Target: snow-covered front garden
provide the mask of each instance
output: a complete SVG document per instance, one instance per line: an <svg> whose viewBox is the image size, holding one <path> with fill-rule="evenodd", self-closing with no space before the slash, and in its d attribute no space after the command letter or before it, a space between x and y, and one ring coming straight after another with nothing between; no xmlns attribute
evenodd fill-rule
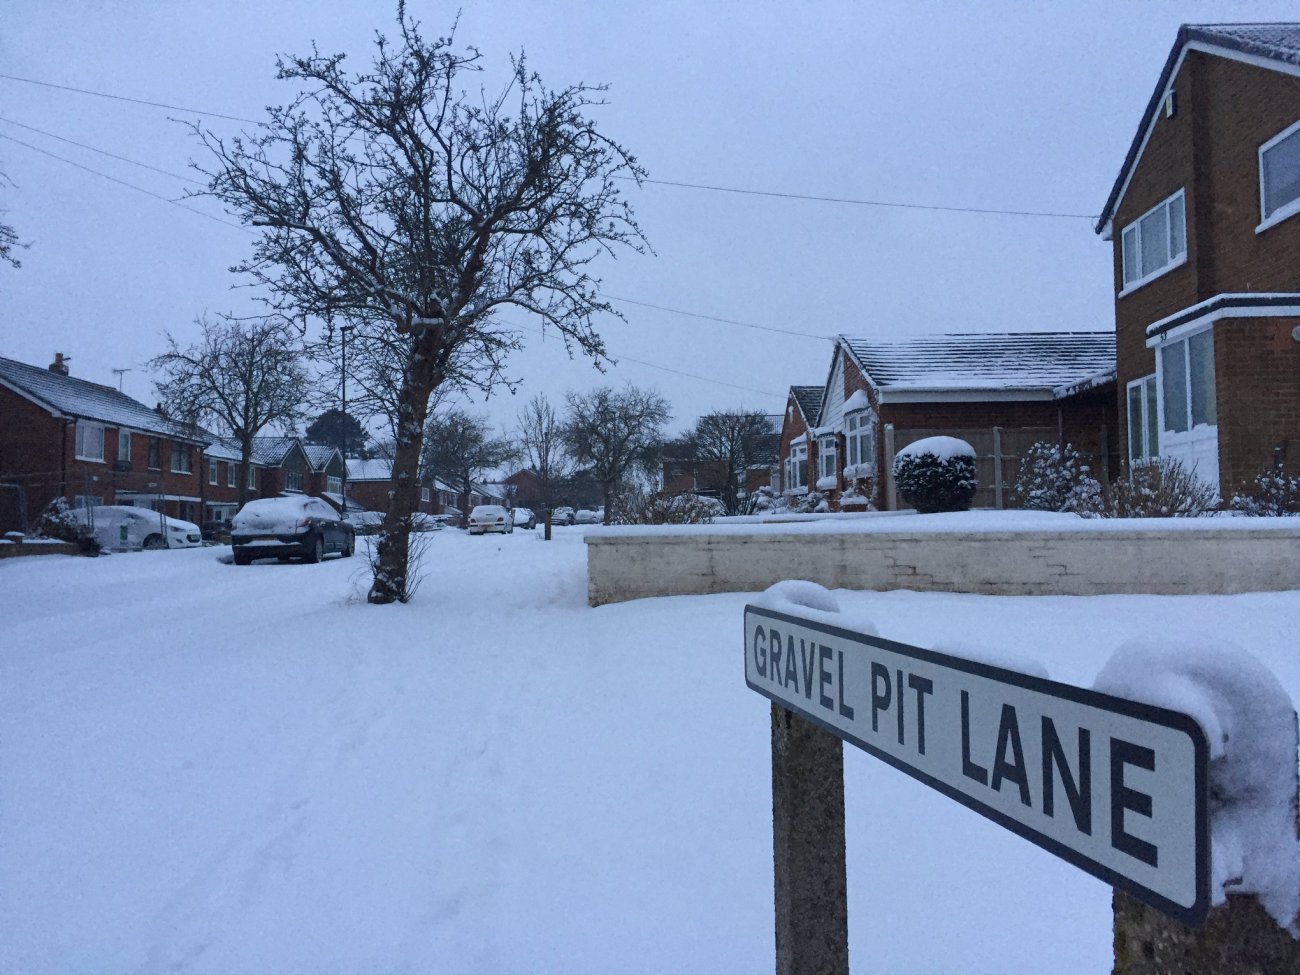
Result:
<svg viewBox="0 0 1300 975"><path fill-rule="evenodd" d="M212 548L82 558L0 560L0 964L2 972L769 972L773 961L768 702L744 686L741 616L748 594L648 599L589 609L583 546L581 528L559 529L549 545L530 532L471 538L455 530L432 534L423 583L410 605L367 606L365 558L233 567ZM1110 969L1110 888L851 747L846 750L851 959L864 969L893 973L1047 971L1093 975ZM1133 639L1231 641L1258 656L1296 700L1300 687L1295 631L1300 592L1210 597L987 597L902 592L838 592L842 610L873 619L883 636L916 645L976 646L1034 658L1056 679L1090 687L1116 646Z"/></svg>

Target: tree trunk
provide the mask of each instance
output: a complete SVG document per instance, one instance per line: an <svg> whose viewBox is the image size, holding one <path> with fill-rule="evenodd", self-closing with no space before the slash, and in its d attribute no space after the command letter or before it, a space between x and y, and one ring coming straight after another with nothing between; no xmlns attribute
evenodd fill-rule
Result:
<svg viewBox="0 0 1300 975"><path fill-rule="evenodd" d="M393 492L377 547L377 558L373 560L374 576L367 602L382 604L398 601L405 602L410 596L410 532L419 497L418 472L429 399L438 382L427 353L417 346L408 363L399 397L392 476Z"/></svg>
<svg viewBox="0 0 1300 975"><path fill-rule="evenodd" d="M241 470L238 476L238 504L240 511L249 500L249 473L251 469L252 437L245 437L240 439L241 463Z"/></svg>

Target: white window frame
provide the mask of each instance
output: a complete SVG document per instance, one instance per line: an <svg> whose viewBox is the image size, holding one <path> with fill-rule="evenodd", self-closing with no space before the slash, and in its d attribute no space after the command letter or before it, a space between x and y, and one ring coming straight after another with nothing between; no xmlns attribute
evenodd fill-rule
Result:
<svg viewBox="0 0 1300 975"><path fill-rule="evenodd" d="M848 413L845 419L846 435L845 468L866 464L875 467L875 432L874 415L869 409Z"/></svg>
<svg viewBox="0 0 1300 975"><path fill-rule="evenodd" d="M1159 455L1159 434L1161 423L1159 415L1159 391L1156 374L1153 373L1128 383L1126 388L1125 409L1128 438L1128 456L1130 468L1158 459ZM1132 407L1132 397L1135 389L1139 395L1137 424L1141 440L1136 443L1133 436Z"/></svg>
<svg viewBox="0 0 1300 975"><path fill-rule="evenodd" d="M170 453L170 469L173 474L193 474L193 453L192 446L180 441L172 441Z"/></svg>
<svg viewBox="0 0 1300 975"><path fill-rule="evenodd" d="M818 480L837 476L837 459L836 438L834 434L817 437L818 453Z"/></svg>
<svg viewBox="0 0 1300 975"><path fill-rule="evenodd" d="M79 460L101 463L105 463L105 424L79 419L76 421L75 438L75 457ZM95 446L86 442L92 439L97 441L98 454L90 452Z"/></svg>
<svg viewBox="0 0 1300 975"><path fill-rule="evenodd" d="M1191 434L1199 428L1217 428L1217 379L1214 368L1214 349L1212 328L1204 328L1163 344L1157 347L1157 371L1159 387L1160 435L1163 441ZM1212 418L1197 423L1195 392L1192 357L1192 341L1203 338L1208 340L1210 371L1209 407ZM1166 408L1166 394L1175 392L1170 387L1170 380L1166 375L1165 356L1181 353L1183 377L1181 397L1186 417L1186 428L1174 429L1170 424Z"/></svg>
<svg viewBox="0 0 1300 975"><path fill-rule="evenodd" d="M237 464L232 461L227 463L227 473L226 486L229 488L237 488Z"/></svg>
<svg viewBox="0 0 1300 975"><path fill-rule="evenodd" d="M298 469L288 468L285 472L285 489L293 491L302 491L303 477L303 472Z"/></svg>
<svg viewBox="0 0 1300 975"><path fill-rule="evenodd" d="M431 501L431 493L430 488L426 486L422 486L421 491L421 501L426 503Z"/></svg>
<svg viewBox="0 0 1300 975"><path fill-rule="evenodd" d="M150 470L162 470L162 439L157 437L151 437L149 440L147 454L147 465Z"/></svg>
<svg viewBox="0 0 1300 975"><path fill-rule="evenodd" d="M120 427L118 431L117 460L120 463L130 464L131 460L132 444L132 438L131 431Z"/></svg>
<svg viewBox="0 0 1300 975"><path fill-rule="evenodd" d="M73 509L84 509L90 507L103 506L103 496L74 495Z"/></svg>
<svg viewBox="0 0 1300 975"><path fill-rule="evenodd" d="M257 490L257 469L254 465L250 463L247 470L247 488L250 490Z"/></svg>
<svg viewBox="0 0 1300 975"><path fill-rule="evenodd" d="M1268 152L1279 144L1294 136L1300 135L1300 121L1297 121L1260 145L1257 153L1258 164L1261 222L1254 230L1258 234L1300 212L1300 196L1279 207L1270 214L1266 208L1265 157Z"/></svg>
<svg viewBox="0 0 1300 975"><path fill-rule="evenodd" d="M219 462L210 458L209 465L209 477L208 481L209 485L215 486L219 485Z"/></svg>
<svg viewBox="0 0 1300 975"><path fill-rule="evenodd" d="M784 481L784 490L792 492L807 492L807 465L808 447L807 442L791 445L789 454L785 462Z"/></svg>
<svg viewBox="0 0 1300 975"><path fill-rule="evenodd" d="M327 475L327 490L331 493L337 493L341 494L342 488L342 479L340 475Z"/></svg>
<svg viewBox="0 0 1300 975"><path fill-rule="evenodd" d="M1187 227L1184 189L1180 189L1155 205L1125 226L1120 234L1121 275L1123 286L1118 297L1125 296L1186 263L1187 259ZM1167 261L1143 274L1140 262L1142 250L1140 226L1144 220L1163 208L1166 209L1165 227L1169 253ZM1170 216L1175 200L1182 215L1182 250L1178 253L1172 253L1173 232ZM1138 276L1130 280L1127 275L1128 262L1127 255L1130 244L1130 231L1138 265Z"/></svg>

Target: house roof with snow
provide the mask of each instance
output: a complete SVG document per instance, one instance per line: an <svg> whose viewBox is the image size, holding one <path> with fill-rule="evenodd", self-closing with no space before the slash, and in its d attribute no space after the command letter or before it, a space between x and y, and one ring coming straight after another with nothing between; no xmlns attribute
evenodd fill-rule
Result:
<svg viewBox="0 0 1300 975"><path fill-rule="evenodd" d="M341 453L337 447L330 445L322 444L304 443L303 448L312 469L318 471L324 470L336 455L341 458Z"/></svg>
<svg viewBox="0 0 1300 975"><path fill-rule="evenodd" d="M820 413L824 390L824 386L790 386L790 394L794 398L807 424L811 427L817 426L820 421Z"/></svg>
<svg viewBox="0 0 1300 975"><path fill-rule="evenodd" d="M257 437L253 439L252 450L252 459L255 464L270 467L280 467L295 449L306 451L297 437Z"/></svg>
<svg viewBox="0 0 1300 975"><path fill-rule="evenodd" d="M944 334L885 341L839 336L838 346L854 360L864 377L876 387L882 402L916 402L965 399L985 400L1054 399L1113 381L1115 374L1115 340L1113 332L1025 332L1001 333Z"/></svg>
<svg viewBox="0 0 1300 975"><path fill-rule="evenodd" d="M153 409L112 387L95 383L10 359L0 357L0 384L57 417L96 421L108 425L200 444L207 444L214 438L201 428L196 430L170 420Z"/></svg>
<svg viewBox="0 0 1300 975"><path fill-rule="evenodd" d="M1096 233L1109 237L1109 226L1127 187L1132 172L1141 155L1158 114L1188 50L1196 50L1291 74L1300 74L1300 23L1238 23L1228 24L1182 25L1142 116L1121 168L1095 226Z"/></svg>

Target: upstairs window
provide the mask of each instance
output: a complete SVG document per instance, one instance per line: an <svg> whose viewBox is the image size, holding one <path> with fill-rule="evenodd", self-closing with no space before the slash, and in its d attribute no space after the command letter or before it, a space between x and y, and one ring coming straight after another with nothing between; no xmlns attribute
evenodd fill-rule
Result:
<svg viewBox="0 0 1300 975"><path fill-rule="evenodd" d="M1156 378L1154 374L1129 383L1127 389L1128 451L1130 467L1136 467L1159 457L1159 431Z"/></svg>
<svg viewBox="0 0 1300 975"><path fill-rule="evenodd" d="M171 469L172 473L189 474L193 472L191 445L173 440L171 448Z"/></svg>
<svg viewBox="0 0 1300 975"><path fill-rule="evenodd" d="M1123 278L1125 291L1143 284L1186 260L1187 256L1184 193L1181 189L1128 225L1122 234Z"/></svg>
<svg viewBox="0 0 1300 975"><path fill-rule="evenodd" d="M77 459L103 462L105 456L105 428L103 424L85 420L78 420L76 424L75 437L75 454Z"/></svg>
<svg viewBox="0 0 1300 975"><path fill-rule="evenodd" d="M1164 345L1160 351L1162 405L1164 410L1163 430L1176 433L1186 432L1198 426L1218 424L1215 397L1215 376L1212 331L1207 329L1188 338Z"/></svg>
<svg viewBox="0 0 1300 975"><path fill-rule="evenodd" d="M161 469L161 443L160 438L155 437L151 437L148 442L148 457L147 461L149 469L153 470L157 470Z"/></svg>
<svg viewBox="0 0 1300 975"><path fill-rule="evenodd" d="M219 463L214 460L209 460L209 476L208 483L211 485L218 485L219 481Z"/></svg>
<svg viewBox="0 0 1300 975"><path fill-rule="evenodd" d="M1262 145L1259 150L1261 206L1261 229L1300 211L1300 122L1297 122Z"/></svg>
<svg viewBox="0 0 1300 975"><path fill-rule="evenodd" d="M250 463L247 469L247 488L250 490L257 490L257 469Z"/></svg>
<svg viewBox="0 0 1300 975"><path fill-rule="evenodd" d="M227 464L227 475L226 486L230 488L234 488L237 486L236 481L236 465L233 461Z"/></svg>
<svg viewBox="0 0 1300 975"><path fill-rule="evenodd" d="M118 435L118 446L117 459L119 463L129 464L131 461L131 431L119 428Z"/></svg>

